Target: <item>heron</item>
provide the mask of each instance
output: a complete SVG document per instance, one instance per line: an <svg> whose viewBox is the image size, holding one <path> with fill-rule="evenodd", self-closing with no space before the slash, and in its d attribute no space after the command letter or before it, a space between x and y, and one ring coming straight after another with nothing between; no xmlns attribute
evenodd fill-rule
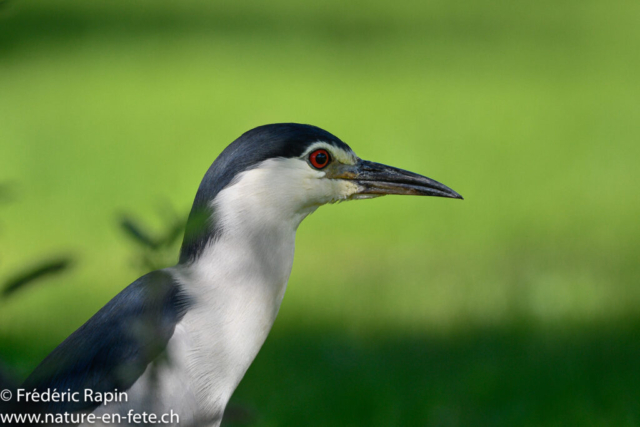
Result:
<svg viewBox="0 0 640 427"><path fill-rule="evenodd" d="M125 418L134 411L159 414L174 413L180 416L180 425L219 426L227 403L266 339L279 311L293 264L296 232L300 223L320 206L337 202L391 195L431 196L462 199L454 190L430 178L401 169L360 159L344 141L319 127L293 123L280 123L257 127L243 134L224 149L206 172L197 191L187 222L178 262L175 266L148 273L127 286L58 346L39 364L21 387L26 391L70 393L62 402L32 402L28 409L32 413L119 415ZM89 425L84 418L69 423ZM113 393L126 393L125 398L118 400Z"/></svg>

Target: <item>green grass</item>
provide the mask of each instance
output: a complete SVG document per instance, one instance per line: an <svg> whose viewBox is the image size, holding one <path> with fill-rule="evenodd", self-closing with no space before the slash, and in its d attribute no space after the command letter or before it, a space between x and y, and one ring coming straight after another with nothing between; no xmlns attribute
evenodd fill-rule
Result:
<svg viewBox="0 0 640 427"><path fill-rule="evenodd" d="M130 267L131 249L116 227L117 213L127 209L153 221L160 203L167 200L186 214L203 173L222 148L245 130L263 123L291 121L317 124L347 141L361 157L424 173L460 191L466 201L391 197L322 208L300 226L293 276L273 332L233 399L256 410L257 425L389 425L476 426L640 425L639 368L640 199L637 195L640 117L638 2L627 1L493 2L342 2L327 0L310 4L282 0L269 3L136 1L13 1L0 6L0 181L15 181L20 199L0 209L0 277L5 277L31 260L62 252L78 257L76 270L0 303L0 353L23 377L48 351L141 273Z"/></svg>

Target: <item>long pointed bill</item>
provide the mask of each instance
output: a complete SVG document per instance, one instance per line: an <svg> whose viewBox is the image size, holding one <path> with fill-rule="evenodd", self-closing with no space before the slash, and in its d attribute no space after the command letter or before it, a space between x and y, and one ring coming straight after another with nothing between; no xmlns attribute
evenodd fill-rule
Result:
<svg viewBox="0 0 640 427"><path fill-rule="evenodd" d="M382 164L361 160L356 165L343 165L329 177L333 178L351 180L357 183L361 189L357 195L369 195L373 197L390 194L447 197L447 198L464 199L460 194L448 187L430 178L411 172Z"/></svg>

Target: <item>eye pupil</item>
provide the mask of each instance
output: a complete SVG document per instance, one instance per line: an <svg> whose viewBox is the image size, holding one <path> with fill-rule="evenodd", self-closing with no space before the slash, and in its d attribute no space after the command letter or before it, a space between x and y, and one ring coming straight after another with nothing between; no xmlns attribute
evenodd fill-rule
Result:
<svg viewBox="0 0 640 427"><path fill-rule="evenodd" d="M327 161L327 157L325 153L318 153L316 157L316 162L319 164L325 164Z"/></svg>
<svg viewBox="0 0 640 427"><path fill-rule="evenodd" d="M322 150L317 150L313 152L310 156L310 161L312 165L316 168L320 169L324 167L329 163L330 159L329 155L327 151L320 149Z"/></svg>

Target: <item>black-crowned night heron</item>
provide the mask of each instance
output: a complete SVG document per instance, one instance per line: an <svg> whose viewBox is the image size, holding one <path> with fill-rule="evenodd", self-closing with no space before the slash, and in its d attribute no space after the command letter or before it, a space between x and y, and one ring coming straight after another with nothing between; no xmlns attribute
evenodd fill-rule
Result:
<svg viewBox="0 0 640 427"><path fill-rule="evenodd" d="M28 391L52 391L76 393L77 399L32 403L27 411L37 413L121 414L122 420L110 424L126 424L133 411L160 414L173 412L180 416L180 425L219 425L227 402L263 344L277 315L292 267L296 230L303 219L323 204L393 194L462 198L458 193L432 179L396 168L362 160L340 139L317 127L298 124L271 124L248 131L228 146L206 172L195 198L177 266L146 274L124 289L53 351L36 369L22 387ZM105 406L103 395L115 392L126 392L126 398L117 395Z"/></svg>

